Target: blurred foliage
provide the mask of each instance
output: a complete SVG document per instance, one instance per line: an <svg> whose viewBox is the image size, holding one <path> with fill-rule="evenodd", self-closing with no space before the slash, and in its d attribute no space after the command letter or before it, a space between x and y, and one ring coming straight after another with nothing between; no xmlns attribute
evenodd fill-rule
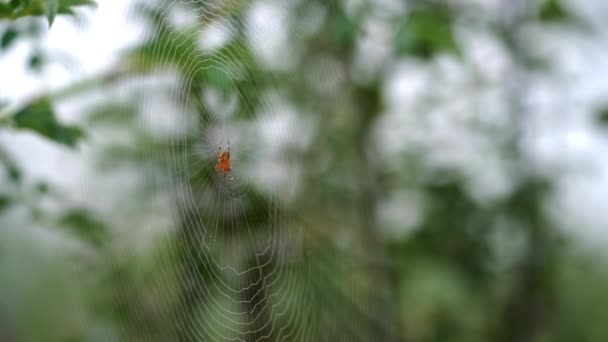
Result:
<svg viewBox="0 0 608 342"><path fill-rule="evenodd" d="M45 97L26 106L14 114L13 120L16 127L22 129L28 129L36 132L56 142L72 147L74 147L83 134L81 130L76 127L60 124L57 120L50 101Z"/></svg>
<svg viewBox="0 0 608 342"><path fill-rule="evenodd" d="M545 0L542 5L539 12L539 19L546 21L556 21L563 20L568 18L568 13L563 7L560 0Z"/></svg>
<svg viewBox="0 0 608 342"><path fill-rule="evenodd" d="M459 50L458 45L455 39L453 29L452 16L446 7L429 5L413 10L398 29L395 45L399 54L410 55L414 55L423 58L429 58L439 52L448 52L458 54Z"/></svg>
<svg viewBox="0 0 608 342"><path fill-rule="evenodd" d="M95 0L11 0L7 3L0 3L0 19L9 19L14 20L22 17L31 16L38 16L42 15L46 17L50 26L53 22L57 14L74 14L74 8L80 6L88 6L95 5Z"/></svg>
<svg viewBox="0 0 608 342"><path fill-rule="evenodd" d="M484 13L438 1L410 1L406 11L387 10L372 2L358 7L338 1L313 1L139 2L136 12L149 33L119 59L121 77L112 74L67 94L74 99L95 93L106 97L83 111L82 128L59 122L54 103L66 98L45 94L14 110L1 110L2 129L30 130L48 141L72 148L83 142L93 150L96 179L104 194L86 193L97 205L74 203L57 186L25 177L9 153L0 146L0 159L7 187L0 192L0 326L9 328L8 341L146 341L271 340L308 341L564 341L602 341L608 332L602 321L608 275L602 262L578 253L545 210L555 180L530 168L518 134L488 134L477 121L461 134L489 135L493 153L507 160L506 172L514 178L509 191L488 200L471 191L471 181L457 168L429 166L424 148L382 160L384 149L375 139L380 121L390 114L385 92L392 65L406 61L421 69L447 62L468 67L467 48L457 30L458 22ZM293 56L295 64L278 67L267 62L253 43L247 16L258 6L273 5L286 13L285 44L276 64ZM90 5L91 1L13 1L0 3L0 19L40 15L52 23L56 14L71 14L73 6ZM394 223L406 235L388 235L381 209L383 201L404 193L421 195L406 198L423 206L415 223ZM375 70L358 59L364 41L383 29L388 31L389 51ZM277 180L269 191L242 176L261 164L267 174L289 165L289 186L296 185L290 197ZM495 38L522 73L542 71L519 60L518 27L500 27ZM234 155L234 182L217 176L214 169L216 148L230 141ZM540 1L538 16L524 17L540 25L569 17L559 0ZM520 85L504 96L513 100L503 131L519 132L523 126ZM283 108L293 109L296 121L278 132L254 131ZM0 54L36 29L11 22L0 37ZM230 32L226 41L216 48L202 48L199 34L215 24ZM433 94L414 116L432 117L444 98ZM36 49L27 62L30 69L39 69L45 53ZM174 19L177 10L194 15L194 20ZM172 132L164 126L172 120L183 126ZM111 187L114 176L122 174L128 180ZM308 143L296 141L306 135L306 126L312 127ZM488 33L504 23L497 21L487 25ZM31 215L22 219L18 210L25 207ZM106 138L93 139L106 129ZM85 132L93 138L81 142Z"/></svg>
<svg viewBox="0 0 608 342"><path fill-rule="evenodd" d="M10 198L6 196L2 195L0 195L0 213L6 209L7 208L8 208L11 202Z"/></svg>
<svg viewBox="0 0 608 342"><path fill-rule="evenodd" d="M19 33L16 29L12 27L8 27L2 35L2 37L0 40L0 47L3 51L10 47L11 44L15 41L19 34Z"/></svg>
<svg viewBox="0 0 608 342"><path fill-rule="evenodd" d="M599 124L603 126L608 125L608 108L604 109L601 109L598 111L597 120Z"/></svg>
<svg viewBox="0 0 608 342"><path fill-rule="evenodd" d="M108 232L107 229L101 221L93 216L94 215L83 209L73 209L63 214L58 223L61 226L67 228L77 236L82 238L84 241L88 241L94 246L98 247L107 240L107 236Z"/></svg>

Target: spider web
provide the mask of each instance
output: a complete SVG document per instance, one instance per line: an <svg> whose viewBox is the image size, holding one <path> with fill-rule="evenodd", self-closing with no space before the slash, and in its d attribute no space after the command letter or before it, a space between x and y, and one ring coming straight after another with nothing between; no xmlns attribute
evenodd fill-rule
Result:
<svg viewBox="0 0 608 342"><path fill-rule="evenodd" d="M237 1L163 1L158 8L157 17L168 18L178 9L185 10L199 22L208 22L217 31L230 37L218 47L204 49L186 42L196 42L202 30L175 30L173 23L152 26L151 34L156 40L150 46L152 60L162 60L168 65L176 66L181 76L175 94L178 116L187 123L171 144L170 158L152 152L148 157L150 162L164 165L166 173L174 175L174 184L176 233L167 242L171 245L169 258L154 261L164 265L151 281L158 300L164 303L151 320L145 317L146 303L131 301L121 304L129 306L125 320L129 328L149 330L151 339L190 341L370 341L394 337L396 326L377 313L389 306L386 289L378 288L369 269L385 267L386 260L375 259L358 247L341 249L331 227L312 229L304 220L296 219L299 214L292 201L300 186L298 166L290 160L289 149L306 131L285 108L281 93L276 91L282 85L277 76L282 70L268 72L267 84L258 85L241 61L249 58L251 47L245 42L231 42L241 29L255 39L255 22L230 14L244 5ZM291 5L286 0L247 3L262 12L286 13ZM216 171L217 151L231 149L231 171L225 175ZM284 29L285 19L270 19L263 23L275 29ZM296 68L288 78L302 78L301 71ZM144 114L156 110L144 100ZM348 222L335 230L349 231ZM201 75L210 75L211 80L201 81ZM228 44L232 44L230 50L219 52ZM226 20L215 19L226 15Z"/></svg>

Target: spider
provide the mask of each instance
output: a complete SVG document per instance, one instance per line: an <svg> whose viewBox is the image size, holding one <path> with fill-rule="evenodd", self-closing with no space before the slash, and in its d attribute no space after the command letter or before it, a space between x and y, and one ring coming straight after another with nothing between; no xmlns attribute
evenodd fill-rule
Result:
<svg viewBox="0 0 608 342"><path fill-rule="evenodd" d="M221 147L218 147L217 158L217 163L215 167L216 171L224 175L228 174L231 170L230 149L229 145L226 150L222 151Z"/></svg>

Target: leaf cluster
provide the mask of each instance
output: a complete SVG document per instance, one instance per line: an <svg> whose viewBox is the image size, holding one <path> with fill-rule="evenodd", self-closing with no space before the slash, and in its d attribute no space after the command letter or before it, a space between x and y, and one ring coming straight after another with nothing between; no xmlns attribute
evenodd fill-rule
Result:
<svg viewBox="0 0 608 342"><path fill-rule="evenodd" d="M80 6L91 6L96 4L94 0L12 0L7 3L0 3L0 19L6 19L15 20L23 17L34 16L44 16L48 19L49 26L51 26L56 16L60 14L74 15L74 8Z"/></svg>

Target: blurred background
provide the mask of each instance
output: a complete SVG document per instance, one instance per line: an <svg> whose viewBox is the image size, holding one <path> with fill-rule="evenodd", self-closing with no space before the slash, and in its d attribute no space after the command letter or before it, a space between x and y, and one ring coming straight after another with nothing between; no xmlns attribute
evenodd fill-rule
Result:
<svg viewBox="0 0 608 342"><path fill-rule="evenodd" d="M608 158L608 2L597 0L144 0L114 1L66 0L0 0L0 341L506 341L605 341L608 334ZM230 172L217 171L218 155L230 148Z"/></svg>

